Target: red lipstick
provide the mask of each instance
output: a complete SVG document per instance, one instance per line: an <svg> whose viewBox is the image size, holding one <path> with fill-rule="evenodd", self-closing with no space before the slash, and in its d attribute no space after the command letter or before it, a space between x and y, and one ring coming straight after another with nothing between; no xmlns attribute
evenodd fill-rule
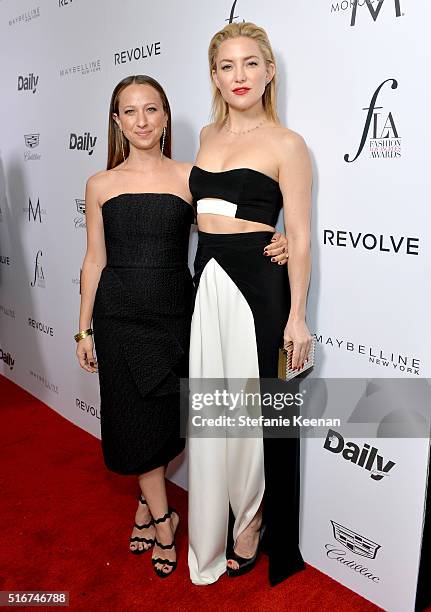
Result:
<svg viewBox="0 0 431 612"><path fill-rule="evenodd" d="M232 91L237 95L244 95L250 91L250 88L244 87L238 87L240 88L236 88Z"/></svg>

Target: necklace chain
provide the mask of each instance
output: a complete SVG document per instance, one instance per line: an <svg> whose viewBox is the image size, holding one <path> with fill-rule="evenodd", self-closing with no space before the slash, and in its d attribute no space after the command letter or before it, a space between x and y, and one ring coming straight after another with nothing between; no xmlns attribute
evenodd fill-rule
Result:
<svg viewBox="0 0 431 612"><path fill-rule="evenodd" d="M252 128L246 130L240 131L237 132L232 130L230 127L230 121L229 116L226 120L225 125L225 129L230 133L234 135L243 135L253 131L261 127L265 122L265 120L263 120L255 126Z"/></svg>

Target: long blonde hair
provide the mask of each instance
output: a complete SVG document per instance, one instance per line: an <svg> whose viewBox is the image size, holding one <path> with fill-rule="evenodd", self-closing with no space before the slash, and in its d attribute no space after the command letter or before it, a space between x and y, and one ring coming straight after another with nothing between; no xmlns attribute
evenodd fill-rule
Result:
<svg viewBox="0 0 431 612"><path fill-rule="evenodd" d="M216 60L218 51L221 44L226 40L241 37L247 37L256 41L260 49L266 63L271 63L276 65L275 58L269 39L265 30L251 22L235 22L227 25L213 36L210 43L208 51L209 67L213 90L212 111L212 117L215 122L219 124L223 123L226 119L228 115L228 105L223 98L219 90L216 86L212 78L213 71L216 71ZM276 74L272 79L265 89L263 96L263 105L265 113L268 119L273 121L279 124L279 120L276 108Z"/></svg>

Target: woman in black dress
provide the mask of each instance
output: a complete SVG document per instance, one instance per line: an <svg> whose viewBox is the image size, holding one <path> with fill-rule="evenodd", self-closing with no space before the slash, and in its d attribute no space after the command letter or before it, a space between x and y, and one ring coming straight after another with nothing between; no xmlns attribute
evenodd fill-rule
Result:
<svg viewBox="0 0 431 612"><path fill-rule="evenodd" d="M109 149L107 169L88 179L86 194L87 248L81 276L81 307L77 354L81 366L89 372L99 371L101 402L101 430L104 459L108 468L119 474L137 474L141 493L130 543L130 551L138 555L154 546L153 561L157 574L162 577L170 575L177 565L173 539L180 517L168 507L165 485L165 469L168 463L184 449L184 439L179 438L179 378L187 376L192 294L192 281L187 262L190 227L195 217L188 185L191 165L171 160L171 116L168 100L161 86L152 77L134 76L123 79L114 89L109 112ZM92 336L87 334L93 320L98 363L94 360ZM285 258L278 243L272 250L276 259Z"/></svg>

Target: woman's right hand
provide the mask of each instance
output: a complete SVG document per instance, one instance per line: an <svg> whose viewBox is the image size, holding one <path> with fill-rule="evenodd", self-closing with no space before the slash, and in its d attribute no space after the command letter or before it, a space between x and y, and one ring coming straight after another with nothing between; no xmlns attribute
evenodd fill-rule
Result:
<svg viewBox="0 0 431 612"><path fill-rule="evenodd" d="M94 357L94 348L93 337L90 335L80 340L77 345L76 353L80 366L87 371L91 373L94 373L98 371L97 363Z"/></svg>

